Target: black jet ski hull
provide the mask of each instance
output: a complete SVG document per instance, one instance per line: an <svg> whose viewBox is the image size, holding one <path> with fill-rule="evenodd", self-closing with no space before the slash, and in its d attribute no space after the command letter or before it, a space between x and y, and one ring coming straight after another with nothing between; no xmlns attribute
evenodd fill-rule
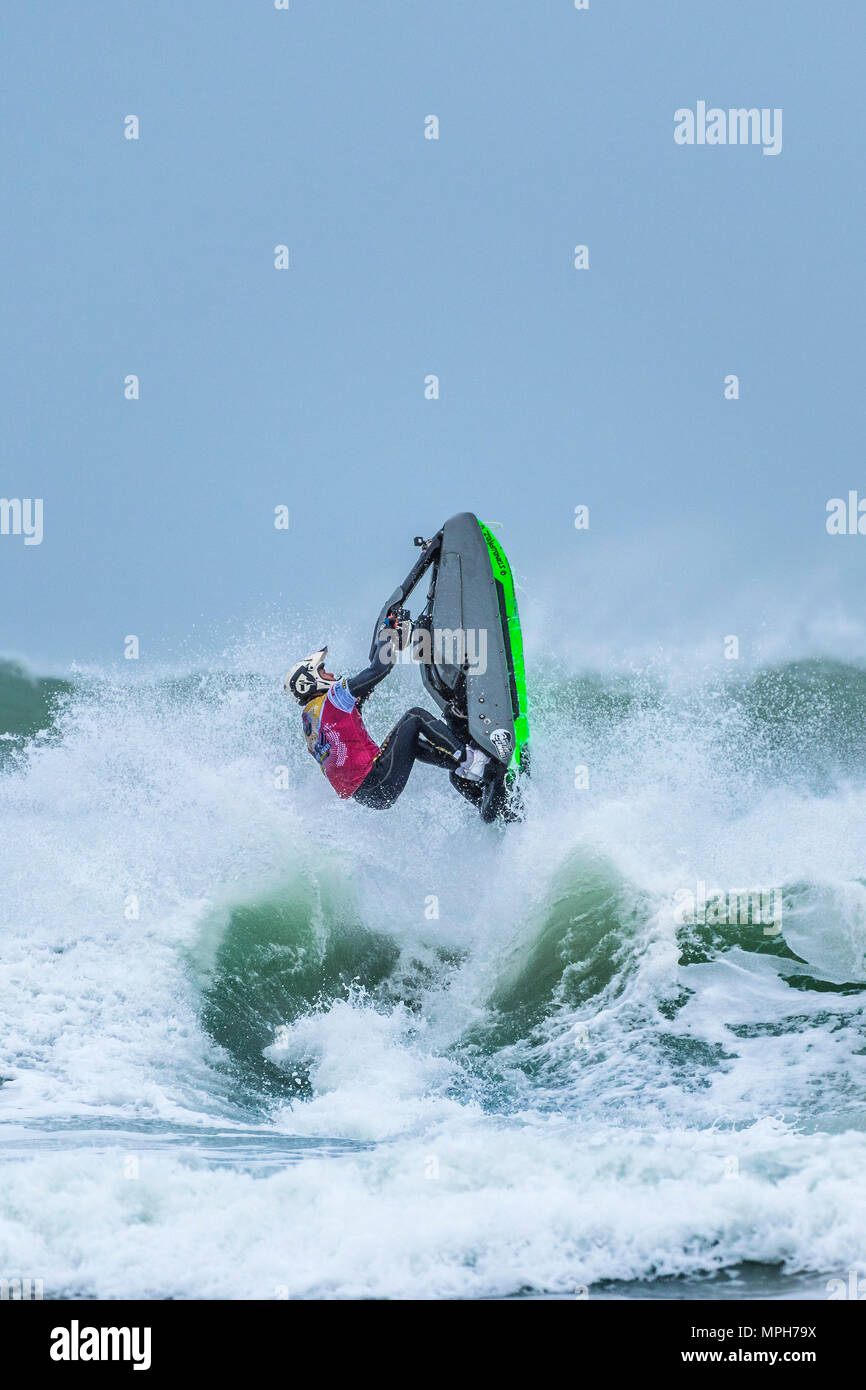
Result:
<svg viewBox="0 0 866 1390"><path fill-rule="evenodd" d="M528 771L529 735L521 630L510 567L497 537L470 512L452 516L431 540L424 542L420 559L381 610L376 633L388 612L400 608L425 573L431 573L426 606L412 627L412 649L420 663L423 683L453 729L488 755L491 761L482 788L459 778L452 779L460 792L478 804L484 819L492 819L503 813L507 793L516 789L517 776Z"/></svg>

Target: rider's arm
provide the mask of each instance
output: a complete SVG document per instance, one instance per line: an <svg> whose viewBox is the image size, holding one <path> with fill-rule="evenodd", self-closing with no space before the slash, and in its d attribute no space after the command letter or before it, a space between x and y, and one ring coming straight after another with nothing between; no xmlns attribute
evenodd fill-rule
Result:
<svg viewBox="0 0 866 1390"><path fill-rule="evenodd" d="M358 700L363 700L389 673L394 667L394 629L385 624L379 632L376 652L370 665L359 674L350 678L346 683L350 694Z"/></svg>

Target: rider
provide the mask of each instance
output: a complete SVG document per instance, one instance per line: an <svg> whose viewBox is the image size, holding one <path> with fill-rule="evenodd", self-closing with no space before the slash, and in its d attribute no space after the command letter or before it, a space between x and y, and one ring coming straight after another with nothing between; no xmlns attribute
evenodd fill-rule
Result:
<svg viewBox="0 0 866 1390"><path fill-rule="evenodd" d="M466 745L443 723L422 707L413 707L402 716L380 747L369 737L359 707L395 663L394 647L400 648L402 632L399 614L393 612L378 633L376 651L370 666L355 677L339 679L324 669L327 646L294 665L285 680L285 688L302 706L302 725L307 746L340 798L352 798L366 806L383 810L392 806L403 790L416 761L444 768L471 782L480 783L488 758L479 750Z"/></svg>

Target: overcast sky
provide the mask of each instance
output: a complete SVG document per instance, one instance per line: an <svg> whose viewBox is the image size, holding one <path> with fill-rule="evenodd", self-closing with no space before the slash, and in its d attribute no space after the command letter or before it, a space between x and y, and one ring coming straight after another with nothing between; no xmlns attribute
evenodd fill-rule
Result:
<svg viewBox="0 0 866 1390"><path fill-rule="evenodd" d="M497 524L520 580L530 648L596 658L674 641L704 653L737 631L748 649L791 641L857 647L866 567L866 536L827 536L826 501L866 485L864 458L863 62L866 7L799 0L593 0L585 13L568 0L293 0L287 13L268 0L89 0L10 7L2 39L4 431L0 496L44 499L43 543L0 535L1 650L53 665L119 659L127 633L139 635L143 653L169 662L211 633L279 611L310 614L315 644L324 613L366 647L374 611L414 559L410 538L466 508ZM783 150L674 143L674 112L698 105L782 109ZM576 505L590 506L590 530L574 530ZM289 531L274 529L274 507L290 508ZM575 245L589 246L589 269L574 269ZM740 399L725 400L725 377L739 376ZM273 268L277 245L289 246L289 270ZM124 398L127 375L139 376L140 400ZM139 117L139 140L124 138L126 116ZM439 376L439 400L424 398L428 375ZM439 140L424 138L429 115L439 117Z"/></svg>

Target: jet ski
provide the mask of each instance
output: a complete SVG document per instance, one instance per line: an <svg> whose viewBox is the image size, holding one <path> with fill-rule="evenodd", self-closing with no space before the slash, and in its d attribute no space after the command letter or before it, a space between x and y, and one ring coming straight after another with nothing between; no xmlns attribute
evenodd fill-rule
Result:
<svg viewBox="0 0 866 1390"><path fill-rule="evenodd" d="M524 806L519 784L529 771L529 732L522 636L511 568L497 536L470 511L453 515L432 538L414 537L421 554L412 569L383 606L374 630L370 660L375 655L377 635L384 621L395 615L407 631L409 654L420 666L422 682L455 734L488 755L481 784L450 774L453 786L477 806L485 822L521 820ZM425 575L429 578L425 605L414 620L404 606Z"/></svg>

